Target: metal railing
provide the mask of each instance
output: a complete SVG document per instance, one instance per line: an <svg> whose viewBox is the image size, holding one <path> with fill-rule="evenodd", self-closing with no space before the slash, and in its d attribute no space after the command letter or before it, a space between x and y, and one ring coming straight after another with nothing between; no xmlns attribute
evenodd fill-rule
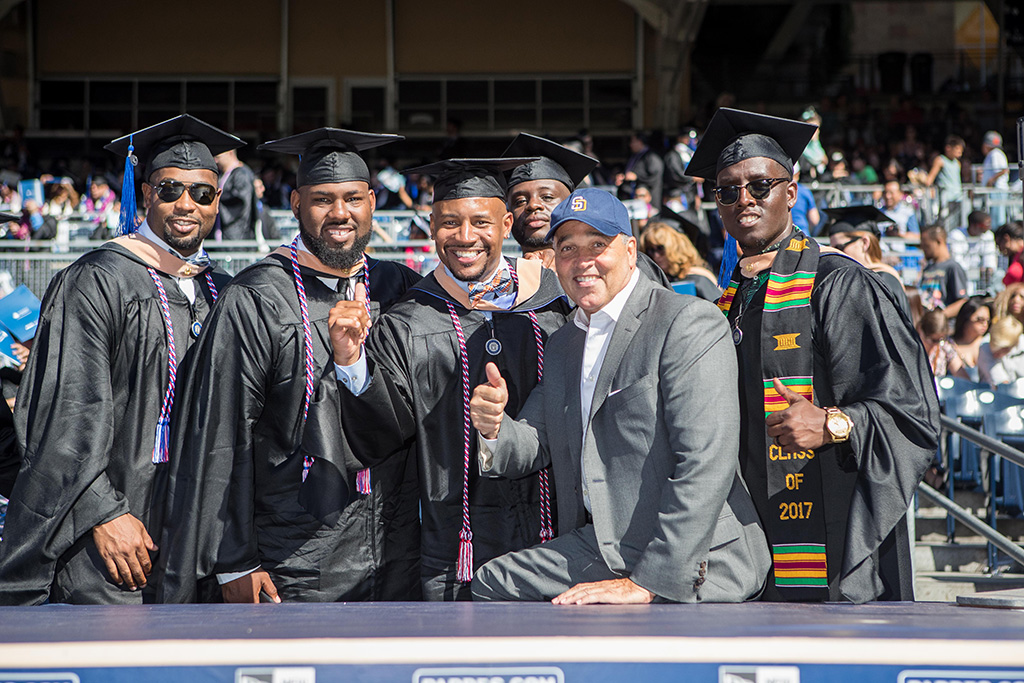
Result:
<svg viewBox="0 0 1024 683"><path fill-rule="evenodd" d="M1024 453L1001 441L968 426L944 413L941 417L941 435L940 439L943 461L947 475L947 496L922 482L917 490L947 510L947 541L955 542L955 521L959 520L966 526L987 540L987 562L989 571L995 571L999 563L997 550L1001 550L1019 564L1024 565L1024 549L1008 537L998 532L998 519L996 499L997 473L1000 467L1000 459L1004 459L1024 469ZM979 458L986 459L988 467L988 493L985 504L987 521L980 519L971 512L954 502L953 451L947 438L951 433L969 441L980 448Z"/></svg>

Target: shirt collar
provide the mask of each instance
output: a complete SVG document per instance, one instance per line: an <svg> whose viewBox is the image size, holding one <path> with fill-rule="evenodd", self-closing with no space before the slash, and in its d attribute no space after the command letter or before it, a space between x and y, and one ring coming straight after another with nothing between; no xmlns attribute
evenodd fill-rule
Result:
<svg viewBox="0 0 1024 683"><path fill-rule="evenodd" d="M635 267L631 276L625 287L618 293L603 307L590 317L578 306L574 318L574 322L577 326L585 331L589 330L591 321L596 325L605 325L609 323L616 323L620 317L627 301L639 281L639 268Z"/></svg>
<svg viewBox="0 0 1024 683"><path fill-rule="evenodd" d="M207 254L201 244L198 252L190 257L186 257L170 246L160 237L156 233L148 224L148 219L138 228L138 233L155 243L158 246L183 261L189 262L189 258L195 260Z"/></svg>

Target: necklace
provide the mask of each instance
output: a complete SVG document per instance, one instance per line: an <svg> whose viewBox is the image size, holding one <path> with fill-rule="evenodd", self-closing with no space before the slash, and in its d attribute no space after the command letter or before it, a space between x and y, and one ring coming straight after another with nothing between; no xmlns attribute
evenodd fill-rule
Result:
<svg viewBox="0 0 1024 683"><path fill-rule="evenodd" d="M740 327L743 315L748 309L755 296L768 279L770 272L766 270L743 283L744 290L741 294L736 314L732 321L732 337L734 344L738 346L742 341L743 337L743 333Z"/></svg>

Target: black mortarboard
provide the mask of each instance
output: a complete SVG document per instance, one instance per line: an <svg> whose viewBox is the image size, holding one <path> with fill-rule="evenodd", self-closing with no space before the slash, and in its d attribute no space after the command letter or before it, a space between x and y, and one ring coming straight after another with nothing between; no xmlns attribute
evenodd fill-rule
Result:
<svg viewBox="0 0 1024 683"><path fill-rule="evenodd" d="M663 205L656 216L648 222L660 222L670 226L686 236L698 251L702 258L706 258L708 249L708 237L705 229L695 222L697 217L689 212L678 213Z"/></svg>
<svg viewBox="0 0 1024 683"><path fill-rule="evenodd" d="M893 219L872 205L861 205L847 207L829 208L822 210L832 220L827 229L828 235L858 231L870 232L880 237L881 233L877 223L893 223Z"/></svg>
<svg viewBox="0 0 1024 683"><path fill-rule="evenodd" d="M15 214L3 212L0 212L0 224L15 221L20 221L21 217Z"/></svg>
<svg viewBox="0 0 1024 683"><path fill-rule="evenodd" d="M715 180L722 169L749 158L765 157L775 160L791 171L816 129L814 125L792 120L727 108L719 108L710 122L685 171L687 175Z"/></svg>
<svg viewBox="0 0 1024 683"><path fill-rule="evenodd" d="M525 163L537 161L536 157L528 158L501 158L451 159L409 169L404 172L429 175L435 178L433 197L434 202L458 199L480 197L488 198L494 197L506 200L506 184L504 173Z"/></svg>
<svg viewBox="0 0 1024 683"><path fill-rule="evenodd" d="M188 170L204 169L219 172L213 157L223 152L244 146L246 142L187 114L183 114L176 117L114 140L106 145L105 149L126 158L133 153L142 164L147 177L160 168L173 167Z"/></svg>
<svg viewBox="0 0 1024 683"><path fill-rule="evenodd" d="M525 163L513 169L508 177L508 189L527 181L547 179L556 180L566 185L571 192L599 163L596 159L572 150L553 141L526 133L519 133L509 146L502 154L502 158L539 157L536 161Z"/></svg>
<svg viewBox="0 0 1024 683"><path fill-rule="evenodd" d="M401 135L377 134L325 127L262 144L257 149L301 156L297 176L297 187L321 184L355 181L370 182L370 174L367 165L358 152L406 139Z"/></svg>
<svg viewBox="0 0 1024 683"><path fill-rule="evenodd" d="M226 151L244 146L245 142L186 113L114 140L103 148L125 158L125 163L121 197L120 234L129 234L137 229L134 168L141 160L147 179L156 170L169 167L191 170L209 170L215 173L220 172L213 157Z"/></svg>

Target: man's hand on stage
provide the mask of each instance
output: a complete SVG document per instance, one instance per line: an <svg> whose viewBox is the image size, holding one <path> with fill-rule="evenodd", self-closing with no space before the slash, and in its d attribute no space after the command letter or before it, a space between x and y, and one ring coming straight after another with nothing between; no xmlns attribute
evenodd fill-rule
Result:
<svg viewBox="0 0 1024 683"><path fill-rule="evenodd" d="M276 603L281 603L277 590L268 573L262 570L256 570L246 575L222 585L221 587L224 603L259 603L261 591L265 593Z"/></svg>
<svg viewBox="0 0 1024 683"><path fill-rule="evenodd" d="M362 345L369 331L371 321L366 309L367 294L365 285L361 282L355 285L353 301L339 301L329 312L329 324L330 338L333 350L334 362L341 366L351 366L359 360Z"/></svg>
<svg viewBox="0 0 1024 683"><path fill-rule="evenodd" d="M470 415L473 425L485 439L496 439L508 399L507 385L494 363L488 362L485 368L488 383L477 386L470 400Z"/></svg>
<svg viewBox="0 0 1024 683"><path fill-rule="evenodd" d="M628 578L608 580L588 583L581 583L574 586L553 599L552 603L558 605L609 604L646 604L652 602L655 596L652 592L638 585Z"/></svg>
<svg viewBox="0 0 1024 683"><path fill-rule="evenodd" d="M133 591L146 585L148 576L152 569L149 551L156 551L157 547L140 520L128 512L108 522L94 527L92 532L94 544L106 565L107 573L117 585L125 585Z"/></svg>
<svg viewBox="0 0 1024 683"><path fill-rule="evenodd" d="M784 385L776 377L774 384L776 390L789 404L788 408L771 414L766 419L767 433L784 452L795 452L803 450L819 448L828 442L825 433L825 411Z"/></svg>

